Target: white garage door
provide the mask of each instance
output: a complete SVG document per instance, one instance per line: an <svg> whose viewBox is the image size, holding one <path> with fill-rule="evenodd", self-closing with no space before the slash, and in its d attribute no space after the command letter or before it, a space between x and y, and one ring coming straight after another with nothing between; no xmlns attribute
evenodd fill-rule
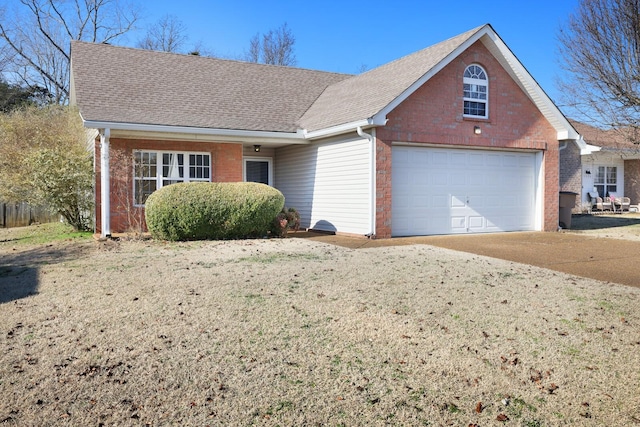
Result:
<svg viewBox="0 0 640 427"><path fill-rule="evenodd" d="M395 146L392 150L392 236L400 236L534 230L536 214L536 153L498 151L432 148L408 146Z"/></svg>

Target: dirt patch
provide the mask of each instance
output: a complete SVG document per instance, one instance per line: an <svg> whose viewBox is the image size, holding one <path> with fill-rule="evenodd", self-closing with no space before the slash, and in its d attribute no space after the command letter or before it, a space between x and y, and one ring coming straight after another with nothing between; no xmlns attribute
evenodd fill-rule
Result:
<svg viewBox="0 0 640 427"><path fill-rule="evenodd" d="M423 245L353 250L298 238L224 242L161 243L152 241L60 243L44 247L13 246L10 240L0 245L0 295L6 295L0 305L0 422L21 425L478 425L542 426L563 425L633 425L640 422L637 392L640 386L640 289L615 285L515 263Z"/></svg>

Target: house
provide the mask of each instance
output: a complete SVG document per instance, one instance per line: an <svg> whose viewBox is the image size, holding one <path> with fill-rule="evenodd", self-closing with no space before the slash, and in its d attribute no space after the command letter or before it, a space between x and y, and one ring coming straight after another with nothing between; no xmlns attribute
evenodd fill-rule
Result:
<svg viewBox="0 0 640 427"><path fill-rule="evenodd" d="M585 143L580 149L577 145L569 145L560 152L560 185L561 191L569 191L577 193L576 206L573 211L577 213L588 211L591 204L589 193L596 193L603 198L607 196L629 197L632 205L640 204L640 147L626 139L624 134L614 129L605 130L574 120L569 121L582 137Z"/></svg>
<svg viewBox="0 0 640 427"><path fill-rule="evenodd" d="M100 131L95 147L96 183L96 230L104 236L125 230L142 217L146 197L158 188L176 182L209 181L259 181L277 187L286 197L286 206L298 208L305 228L380 238L397 236L537 230L556 231L558 226L559 157L560 147L585 145L580 136L488 23L358 76L78 42L72 42L71 81L71 103L77 105L85 126Z"/></svg>

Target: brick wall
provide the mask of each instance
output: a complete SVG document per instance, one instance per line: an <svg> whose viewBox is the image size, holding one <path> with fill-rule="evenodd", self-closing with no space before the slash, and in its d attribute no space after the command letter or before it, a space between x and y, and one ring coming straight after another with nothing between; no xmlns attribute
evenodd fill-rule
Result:
<svg viewBox="0 0 640 427"><path fill-rule="evenodd" d="M582 172L580 150L574 142L568 142L566 148L560 151L559 181L560 191L568 191L577 193L576 200L576 204L573 213L582 213Z"/></svg>
<svg viewBox="0 0 640 427"><path fill-rule="evenodd" d="M559 162L558 143L555 130L484 46L478 41L432 78L389 114L387 126L377 129L377 214L376 237L390 237L391 228L391 145L393 141L402 142L440 144L452 146L472 146L490 148L525 149L544 150L543 165L545 176L543 192L544 196L544 230L555 231L558 226L558 198ZM489 78L489 120L463 118L462 78L465 68L472 63L477 63L487 71ZM474 126L481 126L482 135L474 135Z"/></svg>
<svg viewBox="0 0 640 427"><path fill-rule="evenodd" d="M640 159L636 159L632 160L624 160L624 183L625 195L631 199L631 204L634 205L640 204Z"/></svg>
<svg viewBox="0 0 640 427"><path fill-rule="evenodd" d="M209 143L186 141L163 141L110 138L110 178L111 232L115 233L133 231L145 231L144 208L134 206L133 195L133 150L156 150L186 152L202 152L211 154L212 172L212 182L238 182L243 180L242 173L242 145L229 143ZM100 142L98 138L95 147L96 181L96 232L100 234L102 227L101 215L100 152Z"/></svg>

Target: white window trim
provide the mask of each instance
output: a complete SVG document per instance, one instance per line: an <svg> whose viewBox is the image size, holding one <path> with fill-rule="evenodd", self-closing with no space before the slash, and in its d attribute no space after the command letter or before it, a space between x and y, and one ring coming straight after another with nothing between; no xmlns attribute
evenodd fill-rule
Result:
<svg viewBox="0 0 640 427"><path fill-rule="evenodd" d="M273 157L256 157L250 156L252 157L243 157L243 178L244 182L247 182L247 161L259 161L268 163L268 185L273 186Z"/></svg>
<svg viewBox="0 0 640 427"><path fill-rule="evenodd" d="M184 182L211 182L213 173L212 156L210 152L182 151L166 150L134 149L132 154L133 158L133 168L132 173L133 177L132 184L133 188L132 189L133 203L134 207L144 207L146 204L138 204L136 198L135 187L137 178L135 174L135 153L156 153L156 191L163 187L162 183L164 179L162 175L162 155L167 153L172 154L183 154L187 159L189 155L205 155L209 157L209 179L190 179L187 173L185 173ZM183 168L187 169L190 167L186 164Z"/></svg>
<svg viewBox="0 0 640 427"><path fill-rule="evenodd" d="M465 84L474 84L476 85L482 82L486 88L486 99L482 100L471 98L464 97L464 89L463 92L463 117L467 118L484 119L489 119L489 83L488 74L484 67L480 66L479 64L473 63L466 67L463 75L463 89ZM485 115L483 116L478 115L464 114L464 105L465 101L485 103ZM464 74L469 67L475 66L480 68L484 73L487 78L486 80L475 79L473 78L464 77Z"/></svg>
<svg viewBox="0 0 640 427"><path fill-rule="evenodd" d="M593 184L594 188L601 185L603 186L603 197L606 197L607 192L611 195L617 196L618 194L622 193L619 189L621 186L621 181L619 175L621 170L619 166L614 164L595 164L593 169L595 173L593 180ZM609 182L607 172L610 168L616 168L616 176L615 174L616 184ZM598 173L597 171L599 167L604 167L604 182L596 182L596 178ZM611 192L607 191L608 187L612 186L616 186L616 192Z"/></svg>

